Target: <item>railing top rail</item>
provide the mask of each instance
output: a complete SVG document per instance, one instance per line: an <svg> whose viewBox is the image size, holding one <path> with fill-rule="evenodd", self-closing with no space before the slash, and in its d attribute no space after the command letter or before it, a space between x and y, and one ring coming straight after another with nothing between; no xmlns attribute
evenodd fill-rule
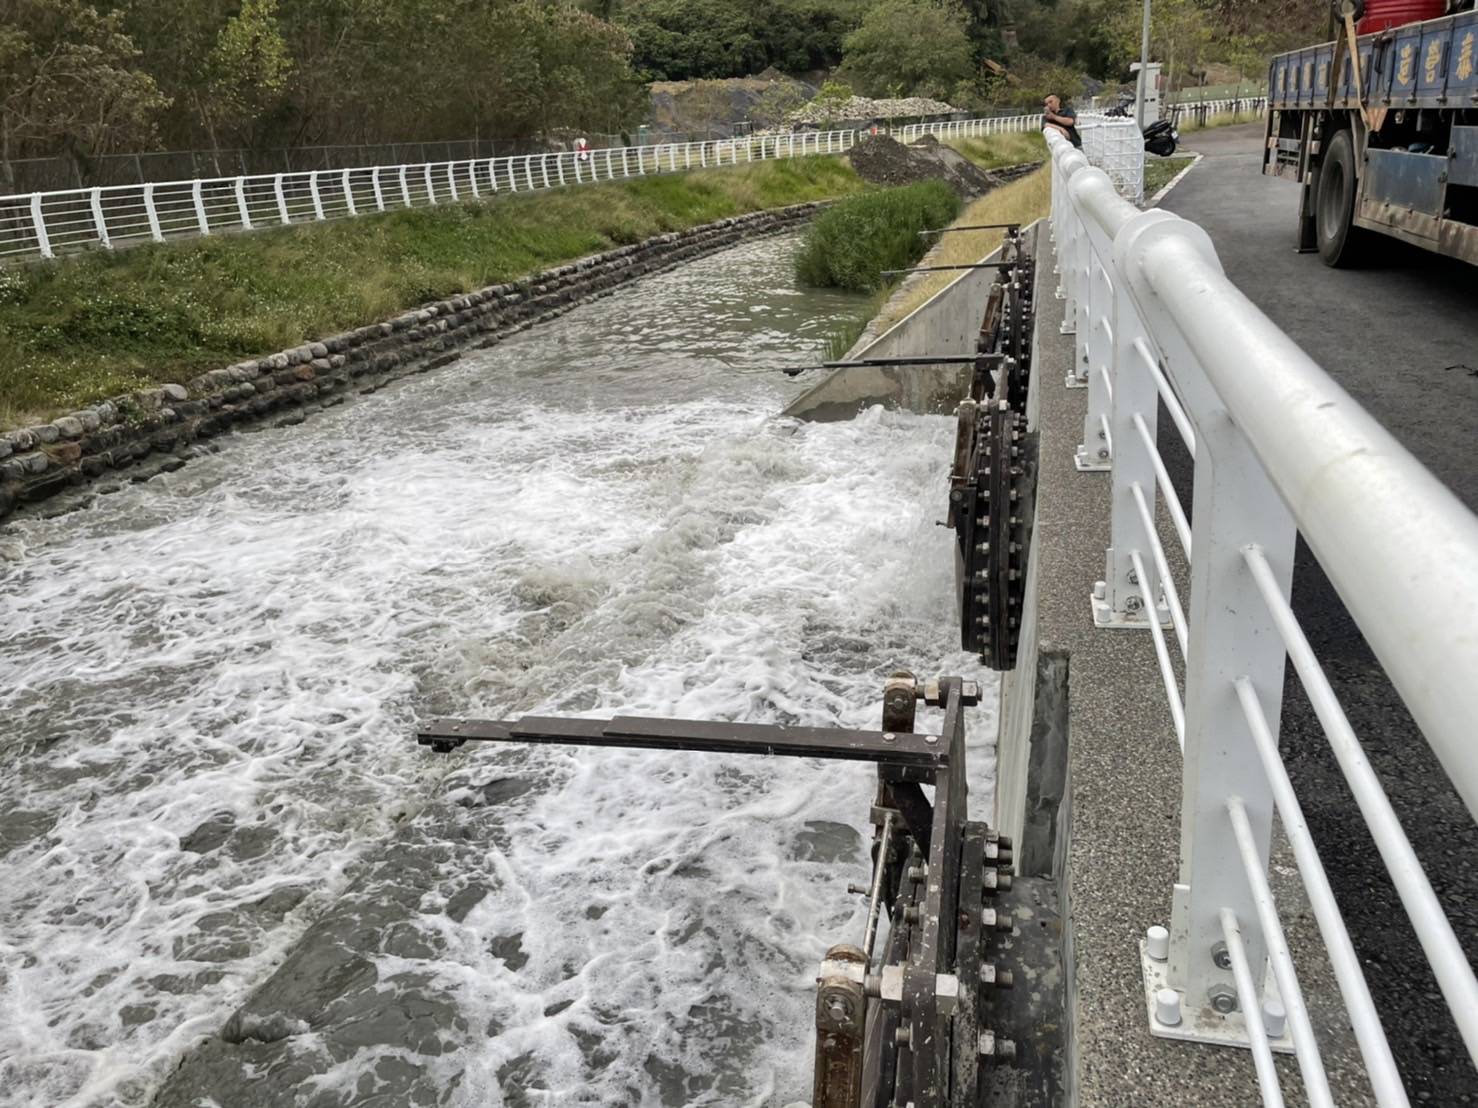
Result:
<svg viewBox="0 0 1478 1108"><path fill-rule="evenodd" d="M1198 227L1162 212L1148 231L1119 234L1140 212L1113 193L1111 182L1064 139L1049 133L1048 143L1061 178L1087 201L1081 208L1117 246L1122 271L1130 276L1131 294L1160 318L1168 317L1197 358L1228 417L1246 436L1296 523L1468 807L1478 817L1478 745L1472 742L1473 722L1478 716L1478 518L1226 277Z"/></svg>

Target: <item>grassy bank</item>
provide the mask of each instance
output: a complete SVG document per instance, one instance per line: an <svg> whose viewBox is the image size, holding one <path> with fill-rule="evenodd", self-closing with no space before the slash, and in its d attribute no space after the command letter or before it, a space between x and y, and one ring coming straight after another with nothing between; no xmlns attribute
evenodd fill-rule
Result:
<svg viewBox="0 0 1478 1108"><path fill-rule="evenodd" d="M1144 168L1144 192L1146 200L1152 197L1178 174L1196 159L1188 156L1173 156L1168 158L1146 157Z"/></svg>
<svg viewBox="0 0 1478 1108"><path fill-rule="evenodd" d="M876 292L891 283L882 272L910 267L928 249L929 242L920 235L924 230L948 225L960 211L961 201L948 185L937 180L870 192L849 198L824 212L810 226L803 246L795 260L797 279L804 285L839 288L859 292Z"/></svg>
<svg viewBox="0 0 1478 1108"><path fill-rule="evenodd" d="M1044 161L1049 157L1044 135L1039 131L1016 133L1006 133L978 138L950 139L947 144L958 150L976 164L987 169Z"/></svg>
<svg viewBox="0 0 1478 1108"><path fill-rule="evenodd" d="M806 158L615 183L332 223L182 242L69 258L55 264L0 270L0 426L19 425L119 393L168 382L384 318L420 303L515 278L617 245L751 211L843 196L866 186L840 158Z"/></svg>
<svg viewBox="0 0 1478 1108"><path fill-rule="evenodd" d="M979 198L965 207L955 222L962 225L1015 222L1024 225L1047 215L1050 208L1051 175L1049 166L1043 166L1033 173ZM972 231L941 236L939 249L930 259L930 265L970 264L977 261L998 247L1003 237L1002 231ZM904 293L890 300L879 315L880 331L908 314L960 275L946 272L924 274L910 285Z"/></svg>

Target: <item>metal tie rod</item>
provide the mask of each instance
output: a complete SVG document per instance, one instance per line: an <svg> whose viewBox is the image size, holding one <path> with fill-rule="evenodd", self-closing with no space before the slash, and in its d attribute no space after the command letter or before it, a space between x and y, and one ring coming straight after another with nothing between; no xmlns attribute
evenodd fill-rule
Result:
<svg viewBox="0 0 1478 1108"><path fill-rule="evenodd" d="M944 355L829 361L814 365L782 367L782 371L791 377L803 372L819 369L837 369L879 367L904 367L943 364L965 364L970 365L1003 357L998 354L977 354L973 355Z"/></svg>
<svg viewBox="0 0 1478 1108"><path fill-rule="evenodd" d="M906 269L890 270L881 271L881 275L888 276L927 272L969 270L987 268L1014 268L1020 264L1018 259L1000 261L938 266L915 267Z"/></svg>
<svg viewBox="0 0 1478 1108"><path fill-rule="evenodd" d="M1021 223L999 223L997 224L968 225L926 230L919 232L920 237L933 235L980 230L1000 230L1019 231Z"/></svg>

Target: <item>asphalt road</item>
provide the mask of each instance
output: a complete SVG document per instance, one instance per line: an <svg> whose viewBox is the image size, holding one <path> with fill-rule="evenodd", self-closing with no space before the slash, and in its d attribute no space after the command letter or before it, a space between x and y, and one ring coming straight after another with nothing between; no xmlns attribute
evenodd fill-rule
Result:
<svg viewBox="0 0 1478 1108"><path fill-rule="evenodd" d="M1478 270L1395 244L1371 268L1339 272L1294 251L1298 186L1260 174L1261 126L1210 130L1186 144L1206 156L1162 204L1207 229L1232 280L1469 506L1478 506ZM1303 692L1290 668L1281 739L1284 755L1361 959L1413 1103L1447 1105L1478 1104L1478 1079L1401 906ZM1478 962L1478 830L1324 574L1300 541L1293 592L1293 605L1399 815L1470 960ZM1160 438L1183 498L1189 500L1189 462L1172 428Z"/></svg>

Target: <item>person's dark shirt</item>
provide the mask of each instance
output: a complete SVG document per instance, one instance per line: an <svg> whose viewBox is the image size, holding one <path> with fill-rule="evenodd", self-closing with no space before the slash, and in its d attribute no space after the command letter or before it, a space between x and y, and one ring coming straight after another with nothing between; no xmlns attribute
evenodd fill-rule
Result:
<svg viewBox="0 0 1478 1108"><path fill-rule="evenodd" d="M1063 119L1067 119L1073 122L1067 125L1059 124L1057 126L1063 127L1069 140L1075 148L1082 148L1081 137L1075 125L1076 113L1073 108L1063 105L1051 114Z"/></svg>

